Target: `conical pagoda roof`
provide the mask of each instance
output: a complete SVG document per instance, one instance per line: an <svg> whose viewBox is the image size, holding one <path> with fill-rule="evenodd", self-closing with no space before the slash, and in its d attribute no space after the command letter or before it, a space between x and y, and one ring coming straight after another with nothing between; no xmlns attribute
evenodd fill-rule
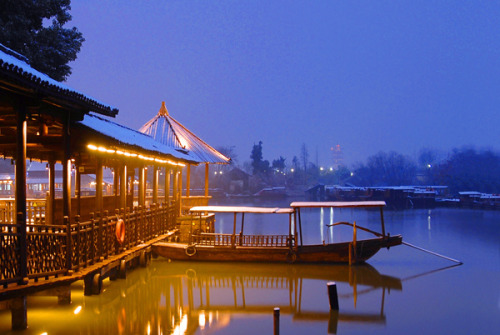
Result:
<svg viewBox="0 0 500 335"><path fill-rule="evenodd" d="M209 145L194 134L171 116L169 114L164 101L157 115L141 127L139 131L152 137L157 141L173 148L187 150L189 155L195 160L200 163L225 164L229 163L230 159Z"/></svg>

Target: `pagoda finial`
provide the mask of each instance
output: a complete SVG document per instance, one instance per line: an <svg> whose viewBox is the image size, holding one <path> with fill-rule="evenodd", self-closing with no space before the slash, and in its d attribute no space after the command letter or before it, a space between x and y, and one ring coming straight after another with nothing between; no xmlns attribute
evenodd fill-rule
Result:
<svg viewBox="0 0 500 335"><path fill-rule="evenodd" d="M162 105L160 109L158 114L164 116L168 116L169 114L164 101L162 101Z"/></svg>

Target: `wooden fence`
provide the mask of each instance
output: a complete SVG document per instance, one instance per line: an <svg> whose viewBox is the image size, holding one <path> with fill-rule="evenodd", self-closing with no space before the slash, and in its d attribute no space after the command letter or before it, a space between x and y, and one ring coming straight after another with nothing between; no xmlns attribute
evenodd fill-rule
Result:
<svg viewBox="0 0 500 335"><path fill-rule="evenodd" d="M113 214L106 211L102 213L93 213L89 220L81 221L79 216L75 217L74 221L70 223L68 219L64 217L64 224L50 225L43 221L35 222L26 225L28 278L37 280L44 278L65 274L70 270L79 270L149 240L174 228L176 217L176 204L172 202L170 206L160 204L151 206L147 208L137 207L131 211L127 209L117 210ZM21 278L21 266L20 233L21 225L14 223L10 219L0 221L0 285L7 287L10 283L21 282L26 278ZM125 234L123 242L119 242L116 236L116 227L118 220L122 220L125 227Z"/></svg>

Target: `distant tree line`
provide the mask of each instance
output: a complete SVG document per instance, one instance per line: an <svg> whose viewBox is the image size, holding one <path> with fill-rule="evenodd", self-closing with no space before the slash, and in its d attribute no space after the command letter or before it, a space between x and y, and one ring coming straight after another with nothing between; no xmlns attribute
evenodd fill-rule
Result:
<svg viewBox="0 0 500 335"><path fill-rule="evenodd" d="M360 186L388 186L425 185L448 186L450 192L454 194L460 191L475 191L487 193L500 193L500 154L490 149L480 150L468 147L454 149L446 155L441 154L436 150L425 148L420 151L416 160L408 156L393 151L389 152L380 152L368 157L366 162L356 164L350 169L344 166L323 169L310 162L307 147L303 144L300 151L300 157L294 156L289 166L285 165L286 159L281 156L270 164L269 161L263 159L263 144L260 140L258 144L254 144L250 157L253 176L259 176L270 185L276 185L276 176L282 184L291 187L298 185L311 186L318 183Z"/></svg>
<svg viewBox="0 0 500 335"><path fill-rule="evenodd" d="M361 186L389 186L412 185L433 185L448 186L451 193L455 194L460 191L475 191L487 193L500 193L500 154L491 150L477 150L473 148L452 149L446 158L440 159L438 153L430 149L425 149L420 152L417 162L406 156L393 152L387 153L381 152L368 158L366 164L358 164L354 170L353 175L350 179L350 183Z"/></svg>

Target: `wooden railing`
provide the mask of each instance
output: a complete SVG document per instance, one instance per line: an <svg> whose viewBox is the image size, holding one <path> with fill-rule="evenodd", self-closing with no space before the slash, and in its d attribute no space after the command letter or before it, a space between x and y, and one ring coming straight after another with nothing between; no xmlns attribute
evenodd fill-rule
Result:
<svg viewBox="0 0 500 335"><path fill-rule="evenodd" d="M293 245L293 239L290 240L289 235L238 235L214 233L200 233L202 234L193 235L193 243L202 245L219 246L233 246L256 247L289 247Z"/></svg>
<svg viewBox="0 0 500 335"><path fill-rule="evenodd" d="M46 203L44 199L28 199L26 202L26 207L27 223L30 224L39 223L43 223L45 216L45 203ZM10 199L0 199L0 224L8 223L11 224L15 222L15 199L8 198Z"/></svg>
<svg viewBox="0 0 500 335"><path fill-rule="evenodd" d="M67 273L68 271L81 269L140 244L168 231L175 228L176 214L176 203L169 205L152 205L147 208L138 207L131 210L126 209L118 210L111 214L107 211L92 214L90 220L83 221L77 216L71 224L66 217L63 225L49 225L41 221L26 225L27 257L28 278L36 280ZM13 223L0 222L0 285L6 287L11 283L24 281L21 277L21 258L20 253L21 225ZM125 228L125 237L122 244L116 239L116 224L119 219L123 220Z"/></svg>

